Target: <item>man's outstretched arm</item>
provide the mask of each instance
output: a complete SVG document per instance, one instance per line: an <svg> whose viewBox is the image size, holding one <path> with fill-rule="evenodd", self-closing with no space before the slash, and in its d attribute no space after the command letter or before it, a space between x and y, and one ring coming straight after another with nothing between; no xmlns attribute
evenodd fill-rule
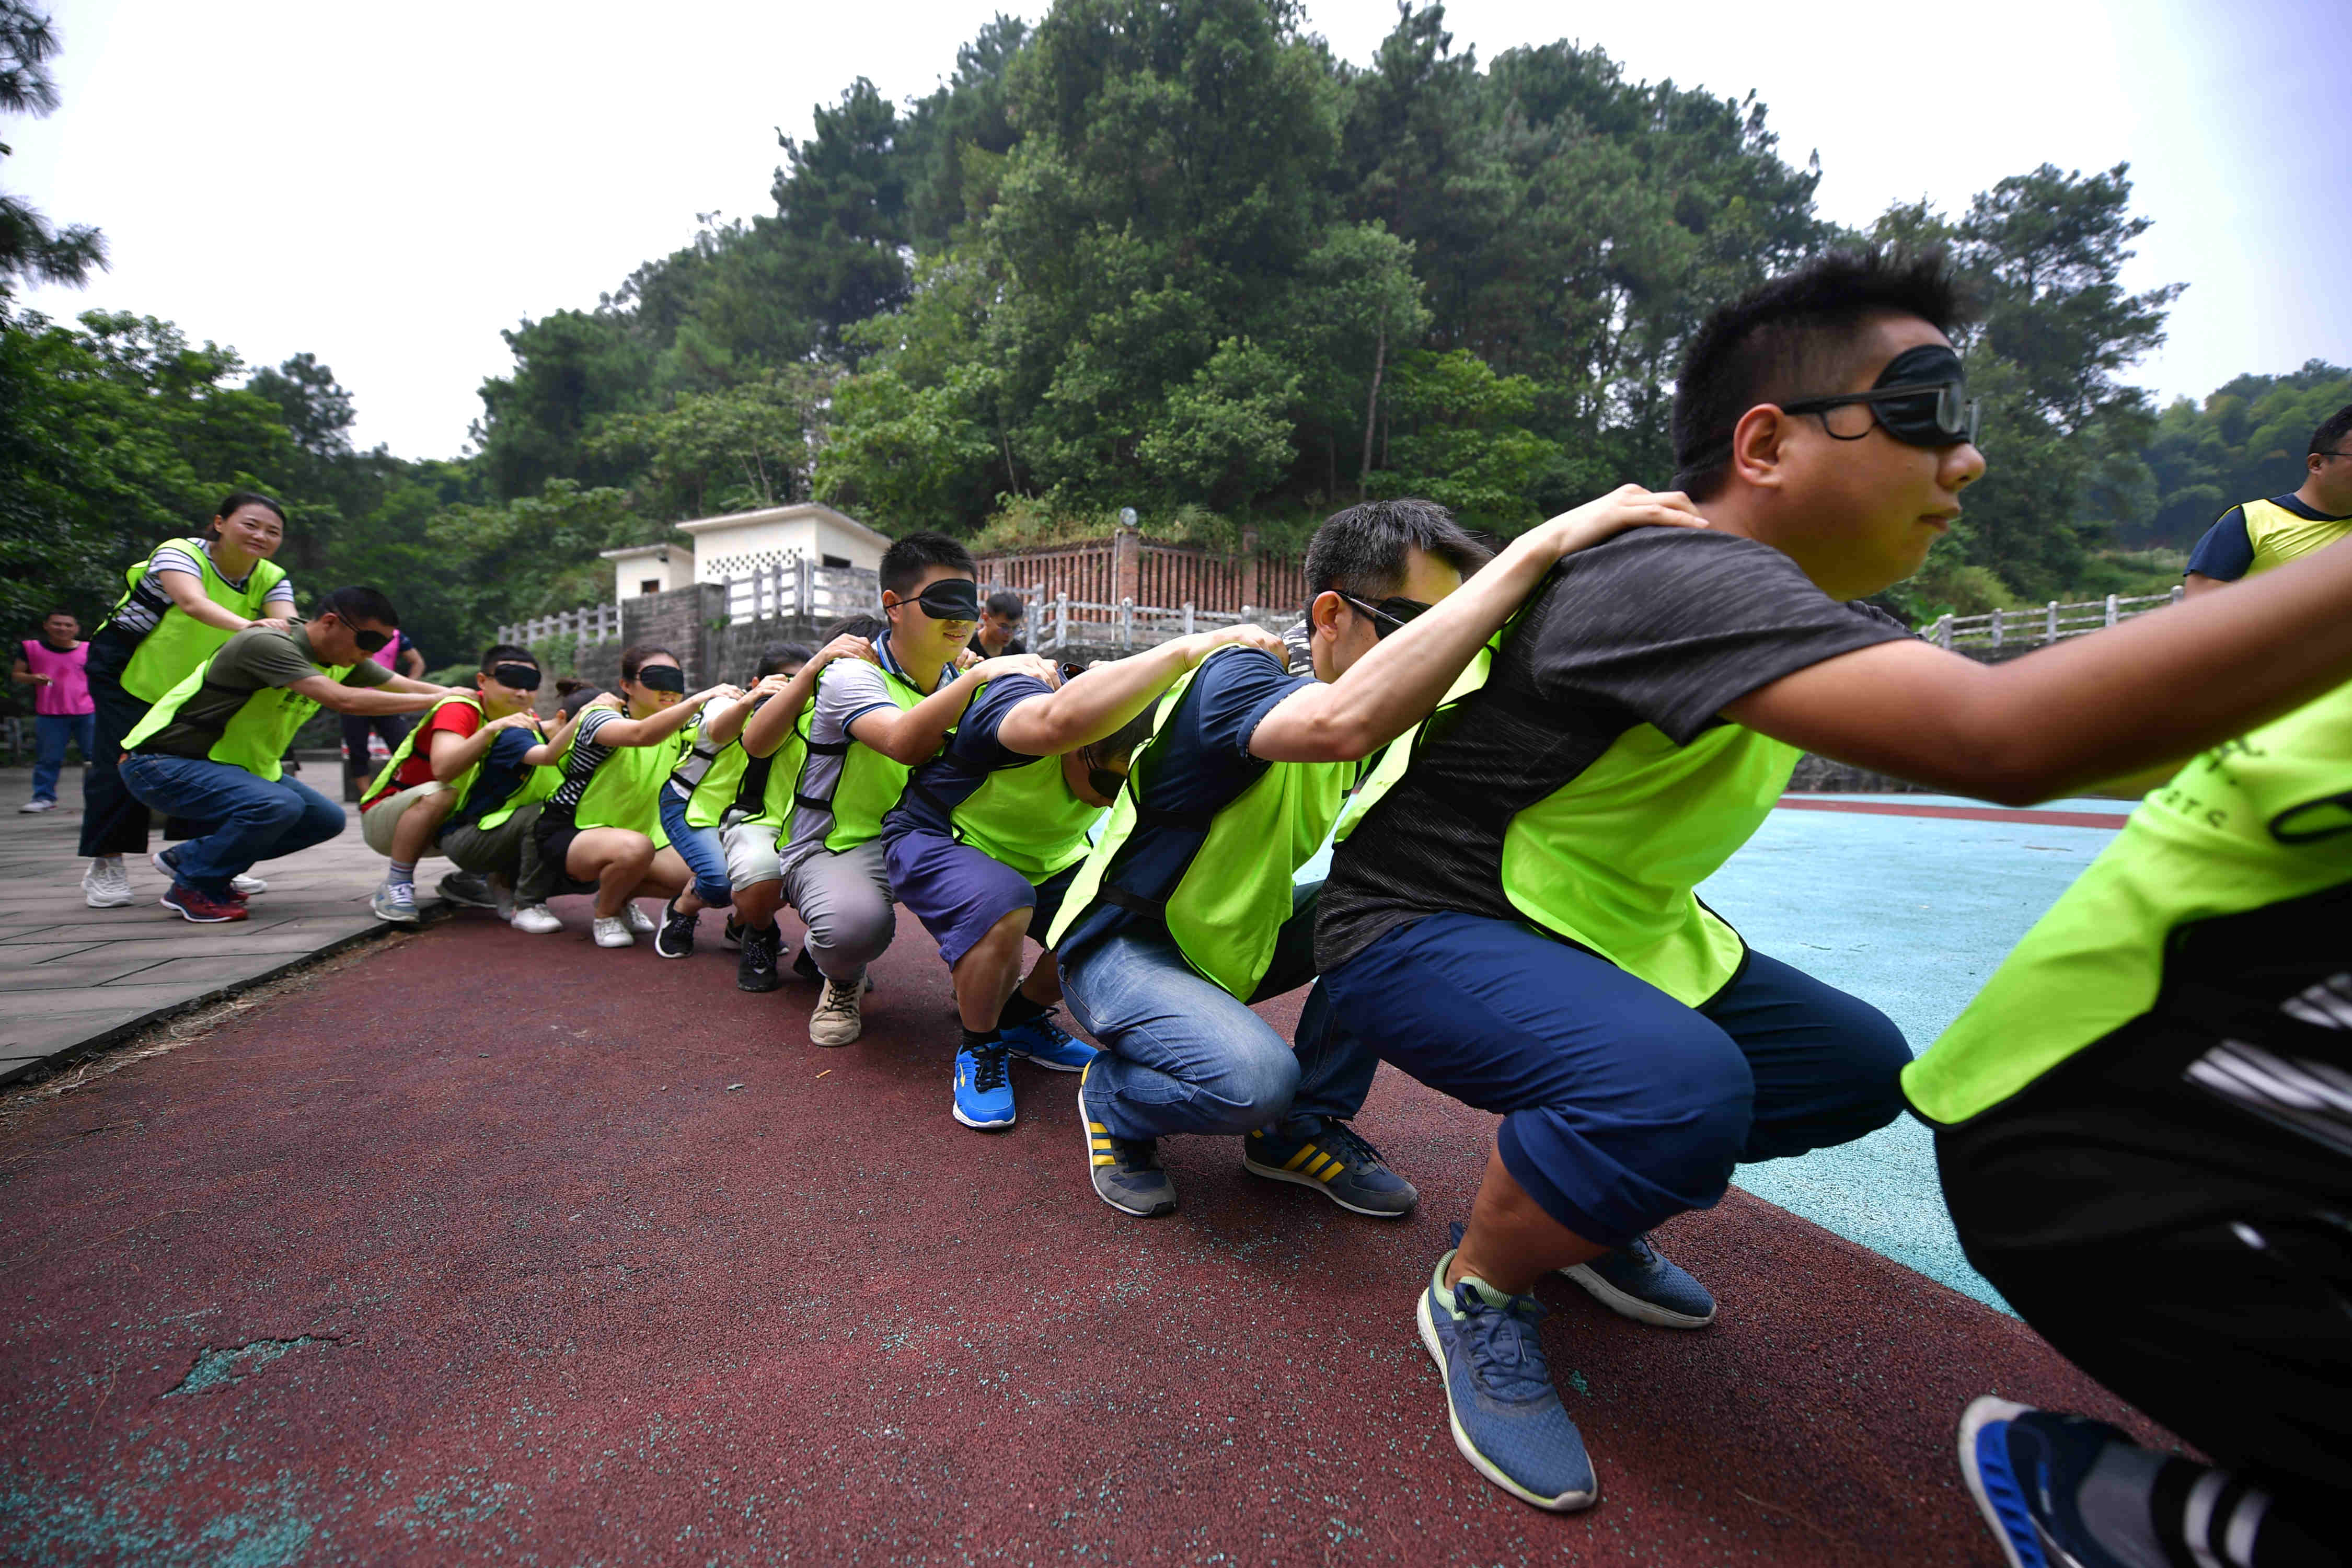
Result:
<svg viewBox="0 0 2352 1568"><path fill-rule="evenodd" d="M1832 658L1774 681L1724 708L1725 719L1835 759L1961 794L2021 806L2175 763L2285 713L2352 677L2352 541L2341 542L2247 582L1997 666L1986 666L1915 640L1886 643Z"/></svg>

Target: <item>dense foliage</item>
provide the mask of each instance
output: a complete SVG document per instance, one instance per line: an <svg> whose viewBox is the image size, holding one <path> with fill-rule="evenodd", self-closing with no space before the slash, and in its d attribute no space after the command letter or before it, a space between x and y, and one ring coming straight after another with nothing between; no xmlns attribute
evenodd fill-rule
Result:
<svg viewBox="0 0 2352 1568"><path fill-rule="evenodd" d="M103 259L100 237L0 206L0 608L16 623L60 598L89 616L154 539L197 526L223 490L247 483L284 494L295 515L285 558L306 590L366 580L389 587L438 664L505 621L600 596L599 549L662 537L680 519L820 496L890 531L931 526L1002 543L1099 530L1109 510L1132 504L1154 534L1231 542L1244 525L1280 543L1360 495L1427 494L1504 534L1624 479L1664 481L1672 370L1692 328L1714 302L1825 246L1866 237L1946 247L1974 280L1985 311L1962 345L1983 398L1991 472L1926 574L1893 596L1912 614L2159 585L2178 565L2116 551L2183 546L2231 500L2292 488L2308 428L2352 395L2346 371L2317 363L2158 411L2126 375L2160 339L2176 287L2128 294L2116 280L2141 232L2125 166L2086 175L2045 166L2000 182L1957 216L1904 205L1856 237L1825 225L1812 205L1819 168L1785 160L1761 103L1629 79L1601 47L1558 42L1479 59L1453 48L1441 5L1410 6L1368 66L1336 60L1291 0L1060 0L1035 27L1001 16L963 47L935 92L898 105L861 79L817 110L807 140L783 139L771 211L741 221L708 215L687 247L645 264L593 310L560 310L507 331L513 369L487 383L469 454L427 463L352 449L351 395L309 354L248 374L234 353L149 319L93 314L70 326L8 310L12 279L75 277ZM0 0L0 113L51 108L47 25L20 0Z"/></svg>

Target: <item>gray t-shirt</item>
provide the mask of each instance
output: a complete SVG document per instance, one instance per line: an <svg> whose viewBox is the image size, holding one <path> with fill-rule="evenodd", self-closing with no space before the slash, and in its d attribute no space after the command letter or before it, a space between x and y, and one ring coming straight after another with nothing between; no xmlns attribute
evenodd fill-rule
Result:
<svg viewBox="0 0 2352 1568"><path fill-rule="evenodd" d="M884 668L906 679L886 634L872 643L882 667L856 658L838 658L826 665L819 675L817 690L810 704L808 746L789 832L777 851L781 868L788 873L806 855L819 848L834 826L831 811L807 802L832 800L851 743L850 726L866 712L896 707L884 675ZM933 689L956 679L951 665L942 665Z"/></svg>
<svg viewBox="0 0 2352 1568"><path fill-rule="evenodd" d="M1319 904L1317 957L1325 970L1346 962L1395 926L1436 911L1457 910L1508 921L1522 918L1505 895L1499 874L1504 837L1515 816L1578 778L1633 727L1649 723L1680 747L1718 722L1721 709L1781 677L1838 655L1911 635L1875 606L1831 600L1784 553L1754 541L1704 530L1638 528L1570 557L1536 594L1499 651L1486 686L1440 721L1402 779L1340 846Z"/></svg>

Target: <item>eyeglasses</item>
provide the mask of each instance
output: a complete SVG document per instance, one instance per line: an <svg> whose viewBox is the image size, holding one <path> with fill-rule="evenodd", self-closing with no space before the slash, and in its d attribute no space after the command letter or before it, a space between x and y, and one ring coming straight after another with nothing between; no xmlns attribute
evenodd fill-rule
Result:
<svg viewBox="0 0 2352 1568"><path fill-rule="evenodd" d="M1980 421L1980 403L1967 396L1965 382L1956 379L1944 382L1888 386L1860 393L1797 400L1781 405L1783 413L1820 416L1825 432L1836 440L1860 440L1870 433L1868 421L1849 431L1839 427L1828 417L1832 411L1851 406L1864 406L1874 422L1898 441L1925 448L1976 442ZM1853 420L1839 421L1852 426Z"/></svg>
<svg viewBox="0 0 2352 1568"><path fill-rule="evenodd" d="M2352 458L2352 452L2336 449L2323 449L2310 453L2311 456L2316 456L2336 458Z"/></svg>
<svg viewBox="0 0 2352 1568"><path fill-rule="evenodd" d="M1375 604L1342 590L1334 589L1335 593L1346 603L1373 621L1376 638L1382 638L1403 626L1431 607L1428 604L1399 595L1387 596Z"/></svg>
<svg viewBox="0 0 2352 1568"><path fill-rule="evenodd" d="M382 649L391 639L392 634L376 631L364 630L353 627L352 634L357 647L362 653L373 654Z"/></svg>

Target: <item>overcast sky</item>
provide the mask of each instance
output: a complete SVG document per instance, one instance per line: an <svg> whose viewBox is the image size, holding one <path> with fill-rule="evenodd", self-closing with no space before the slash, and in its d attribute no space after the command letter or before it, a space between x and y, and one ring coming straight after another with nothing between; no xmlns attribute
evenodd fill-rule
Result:
<svg viewBox="0 0 2352 1568"><path fill-rule="evenodd" d="M114 265L84 290L34 290L27 302L59 318L100 306L158 315L266 364L308 349L356 394L359 439L412 458L455 455L480 408L477 387L510 363L498 333L524 317L593 304L640 262L683 244L701 214L769 211L777 127L805 135L812 108L862 73L899 99L929 91L995 6L983 0L867 0L858 5L406 0L402 5L276 0L57 0L62 109L48 121L10 123L0 180L58 220L95 223L108 234ZM1885 6L1457 0L1447 12L1457 47L1494 53L1564 36L1602 45L1637 77L1762 98L1792 163L1819 149L1824 215L1862 224L1898 198L1963 208L1972 193L2044 161L2090 171L2130 161L2137 210L2156 220L2126 279L2136 287L2187 281L2167 346L2137 374L2160 394L2200 396L2241 371L2286 372L2314 356L2352 363L2352 166L2342 129L2352 9L2344 0L2008 0ZM1395 16L1380 0L1310 0L1309 20L1345 58L1365 62Z"/></svg>

